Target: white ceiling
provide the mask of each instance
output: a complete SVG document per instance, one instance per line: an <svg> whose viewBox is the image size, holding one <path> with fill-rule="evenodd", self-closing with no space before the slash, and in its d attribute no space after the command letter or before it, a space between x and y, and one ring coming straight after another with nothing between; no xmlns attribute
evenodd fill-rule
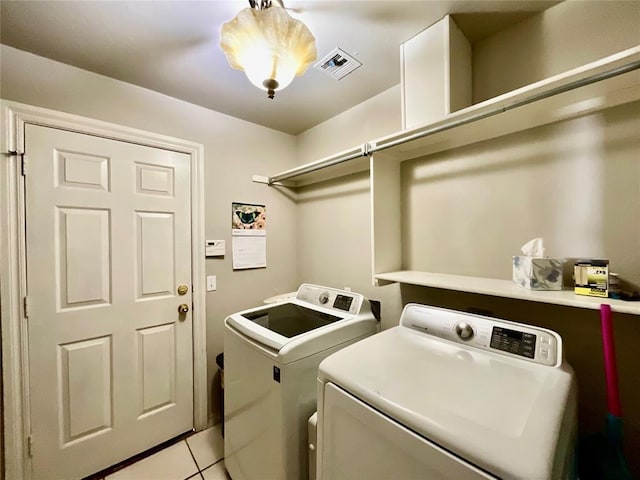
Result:
<svg viewBox="0 0 640 480"><path fill-rule="evenodd" d="M422 1L330 0L284 1L291 15L305 23L316 37L319 59L338 46L357 58L363 66L339 82L312 68L270 100L265 92L251 86L243 72L231 69L219 46L219 27L248 5L247 0L172 1L66 1L2 0L0 4L1 42L10 46L163 93L211 109L292 134L297 134L399 83L400 79L399 45L448 13L465 14L458 17L460 26L473 41L503 26L556 4L558 0L436 0Z"/></svg>

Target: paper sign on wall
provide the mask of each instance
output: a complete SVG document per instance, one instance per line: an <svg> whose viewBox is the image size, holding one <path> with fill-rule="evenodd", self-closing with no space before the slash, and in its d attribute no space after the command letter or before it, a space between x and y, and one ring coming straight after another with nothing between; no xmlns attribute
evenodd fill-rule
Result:
<svg viewBox="0 0 640 480"><path fill-rule="evenodd" d="M266 267L266 236L234 236L232 240L233 248L233 269L238 269L261 268Z"/></svg>
<svg viewBox="0 0 640 480"><path fill-rule="evenodd" d="M232 203L232 234L246 236L266 236L266 205Z"/></svg>
<svg viewBox="0 0 640 480"><path fill-rule="evenodd" d="M232 235L233 269L266 268L266 205L237 203L232 203Z"/></svg>

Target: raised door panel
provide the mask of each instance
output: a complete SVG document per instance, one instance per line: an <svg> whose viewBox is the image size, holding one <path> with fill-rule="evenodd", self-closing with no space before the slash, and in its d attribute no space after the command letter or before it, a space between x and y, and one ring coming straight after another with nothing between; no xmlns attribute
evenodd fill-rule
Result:
<svg viewBox="0 0 640 480"><path fill-rule="evenodd" d="M170 213L144 212L135 212L137 225L136 234L137 240L136 244L137 272L136 276L138 299L147 299L152 297L172 295L175 283L175 262L174 239L175 234L174 215Z"/></svg>
<svg viewBox="0 0 640 480"><path fill-rule="evenodd" d="M106 191L110 191L110 158L93 154L72 152L57 149L55 156L55 166L54 173L55 185L60 187L85 188L96 189Z"/></svg>
<svg viewBox="0 0 640 480"><path fill-rule="evenodd" d="M136 191L140 194L168 196L173 198L174 190L174 169L166 166L160 165L136 163Z"/></svg>
<svg viewBox="0 0 640 480"><path fill-rule="evenodd" d="M175 329L174 324L169 324L138 330L138 353L139 389L141 402L140 415L148 415L162 408L175 404L176 372Z"/></svg>
<svg viewBox="0 0 640 480"><path fill-rule="evenodd" d="M59 253L56 259L59 275L58 283L59 297L59 309L65 309L100 304L108 304L111 300L110 210L74 208L57 208L57 218L58 232L56 236L59 247Z"/></svg>
<svg viewBox="0 0 640 480"><path fill-rule="evenodd" d="M98 434L112 427L112 382L111 337L107 336L100 338L92 339L59 346L58 353L59 389L61 400L59 404L59 414L62 435L61 442L64 447L83 440L90 436Z"/></svg>

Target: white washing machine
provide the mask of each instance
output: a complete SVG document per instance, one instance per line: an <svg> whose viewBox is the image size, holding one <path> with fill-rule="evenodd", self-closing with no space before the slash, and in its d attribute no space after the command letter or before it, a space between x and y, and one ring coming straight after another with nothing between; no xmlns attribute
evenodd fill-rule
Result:
<svg viewBox="0 0 640 480"><path fill-rule="evenodd" d="M379 331L379 323L373 315L368 301L360 294L314 285L302 284L294 297L234 314L225 319L224 348L225 371L224 408L225 436L225 467L234 480L250 479L271 480L305 479L308 471L307 420L316 409L318 364L326 357L344 347Z"/></svg>
<svg viewBox="0 0 640 480"><path fill-rule="evenodd" d="M319 480L355 479L537 479L568 479L574 476L574 451L576 435L576 386L573 371L563 359L561 337L550 330L474 315L410 303L404 308L399 325L341 350L324 360L319 368L317 471Z"/></svg>

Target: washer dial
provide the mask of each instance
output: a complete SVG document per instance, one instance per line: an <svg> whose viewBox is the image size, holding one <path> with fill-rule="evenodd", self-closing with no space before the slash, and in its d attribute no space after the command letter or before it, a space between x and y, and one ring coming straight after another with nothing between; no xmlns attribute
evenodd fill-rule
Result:
<svg viewBox="0 0 640 480"><path fill-rule="evenodd" d="M471 325L465 322L460 322L455 325L455 331L459 338L466 341L471 339L474 335L474 331Z"/></svg>

